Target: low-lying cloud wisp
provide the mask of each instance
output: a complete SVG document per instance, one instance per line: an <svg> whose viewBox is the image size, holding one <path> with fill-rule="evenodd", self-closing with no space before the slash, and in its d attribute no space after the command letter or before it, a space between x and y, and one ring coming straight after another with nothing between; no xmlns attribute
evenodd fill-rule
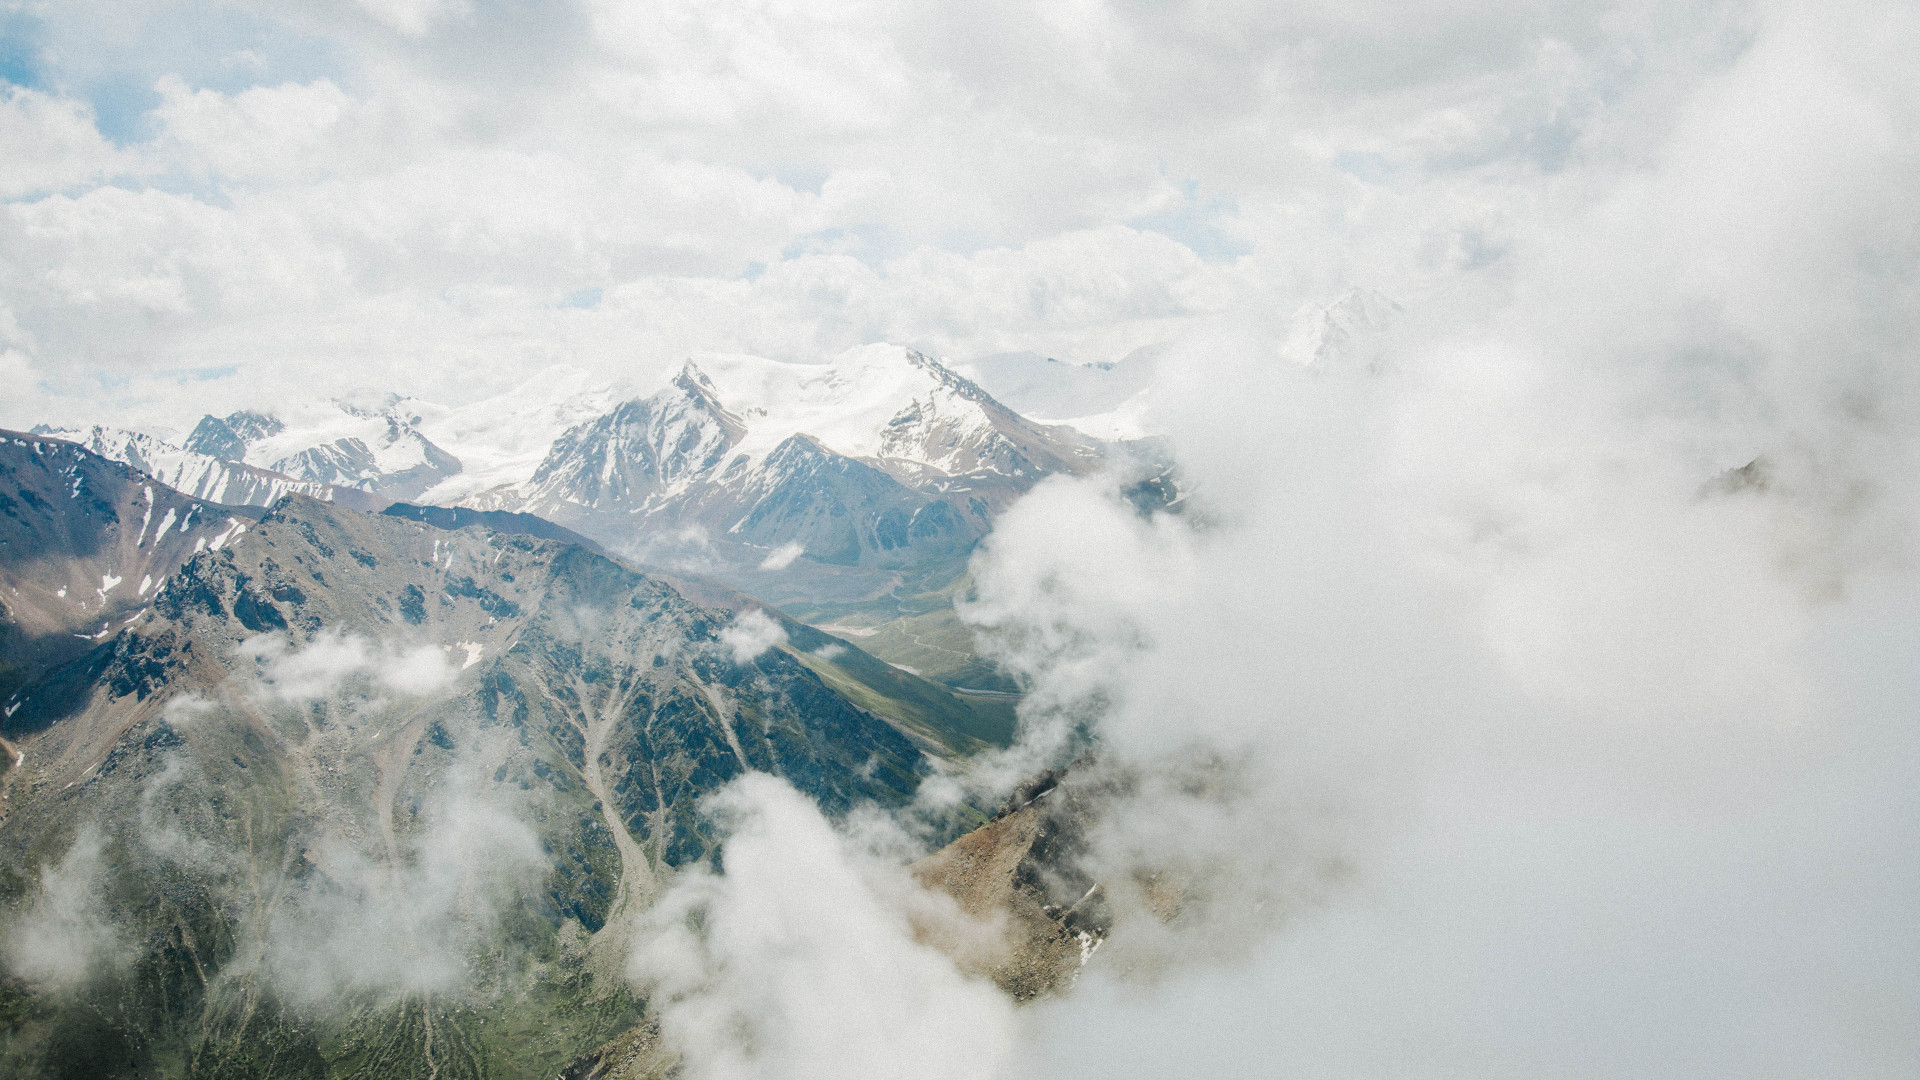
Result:
<svg viewBox="0 0 1920 1080"><path fill-rule="evenodd" d="M92 975L130 961L134 953L109 915L99 888L108 879L104 837L97 828L83 827L61 859L41 871L39 890L26 905L9 920L1 943L8 970L33 985L57 989L75 988Z"/></svg>
<svg viewBox="0 0 1920 1080"><path fill-rule="evenodd" d="M253 673L265 695L285 703L328 697L354 676L369 678L375 687L419 698L431 695L448 685L457 673L445 649L426 644L407 646L377 644L357 635L329 631L297 644L280 635L262 634L239 643L237 655L254 663Z"/></svg>

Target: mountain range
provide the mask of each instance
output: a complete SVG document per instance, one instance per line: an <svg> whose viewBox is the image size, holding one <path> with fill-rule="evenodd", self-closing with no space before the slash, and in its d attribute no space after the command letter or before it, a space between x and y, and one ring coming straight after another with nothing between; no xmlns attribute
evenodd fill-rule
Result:
<svg viewBox="0 0 1920 1080"><path fill-rule="evenodd" d="M939 362L910 350L874 346L813 366L737 357L690 363L652 392L562 384L563 400L446 410L388 394L202 419L181 445L112 427L0 434L0 955L0 1071L20 1076L468 1076L635 1075L650 1022L620 970L636 915L674 875L719 853L700 800L748 770L782 776L832 817L911 801L923 781L1013 738L1015 696L1007 684L959 691L862 648L885 635L868 626L816 627L737 584L781 585L788 598L851 596L924 649L947 650L974 683L993 684L952 614L968 554L1001 510L1048 475L1086 473L1117 458L1115 446L1024 418ZM1017 903L1026 943L985 973L1024 998L1071 977L1088 932L1031 890L967 873L947 889ZM1009 833L996 865L1027 866L1031 836ZM947 829L986 821L986 807L958 806Z"/></svg>
<svg viewBox="0 0 1920 1080"><path fill-rule="evenodd" d="M0 435L0 555L10 684L0 707L0 892L9 975L0 979L0 1071L17 1076L549 1076L644 1017L619 972L631 917L676 869L714 857L715 840L698 800L748 769L783 776L831 815L909 800L923 779L1013 735L1008 703L958 697L710 578L645 570L602 554L593 543L530 515L394 504L378 515L291 493L265 511L227 508L174 492L128 466L49 436Z"/></svg>
<svg viewBox="0 0 1920 1080"><path fill-rule="evenodd" d="M39 430L140 470L183 493L217 503L264 508L292 493L364 511L396 503L534 515L570 530L631 561L704 574L762 597L806 621L863 636L878 656L956 687L1005 694L1015 688L978 659L951 609L966 588L965 561L998 513L1047 475L1077 475L1123 462L1149 473L1166 470L1144 443L1097 440L1067 425L1031 421L938 360L909 348L873 344L812 365L744 356L711 356L688 362L663 385L649 391L591 382L578 372L551 371L506 394L453 409L388 393L361 392L336 400L203 417L178 446L150 434L106 427Z"/></svg>

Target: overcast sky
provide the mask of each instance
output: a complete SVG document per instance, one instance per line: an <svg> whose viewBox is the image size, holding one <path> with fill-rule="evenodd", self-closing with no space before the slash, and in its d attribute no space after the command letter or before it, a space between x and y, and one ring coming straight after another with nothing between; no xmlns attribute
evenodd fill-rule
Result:
<svg viewBox="0 0 1920 1080"><path fill-rule="evenodd" d="M1691 100L1730 77L1777 13L1745 3L1461 0L1157 3L628 2L24 0L0 15L0 369L11 386L0 424L122 416L159 425L189 423L204 409L375 384L454 403L503 388L551 363L650 373L693 351L726 349L801 360L884 339L958 358L1027 349L1078 361L1109 361L1222 314L1278 319L1358 284L1399 299L1497 309L1530 237L1550 221L1581 213L1660 161ZM1872 6L1837 18L1875 22Z"/></svg>

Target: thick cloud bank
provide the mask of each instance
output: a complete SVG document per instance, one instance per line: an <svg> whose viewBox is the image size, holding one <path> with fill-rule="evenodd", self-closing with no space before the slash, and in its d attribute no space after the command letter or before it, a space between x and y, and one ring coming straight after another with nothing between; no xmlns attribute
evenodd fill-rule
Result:
<svg viewBox="0 0 1920 1080"><path fill-rule="evenodd" d="M1919 882L1920 596L1914 572L1920 410L1920 197L1910 16L1864 6L1819 16L1784 7L1758 12L1735 59L1683 98L1640 169L1572 199L1550 198L1502 251L1499 279L1440 272L1373 336L1303 357L1284 325L1249 307L1197 325L1159 365L1153 419L1171 438L1189 495L1180 514L1142 517L1105 478L1049 480L1004 518L973 566L979 599L964 610L1000 659L1030 682L1022 743L991 777L1062 760L1088 746L1110 785L1086 855L1116 911L1113 934L1070 994L1001 1018L1014 1043L1006 1076L1907 1076L1920 1066L1920 943L1910 903ZM804 988L739 997L724 979L699 984L764 1023L830 1024L810 962L787 970ZM822 899L797 871L767 894L759 925L783 925ZM733 863L764 829L708 888L746 890L758 872ZM689 1045L701 1063L740 1053Z"/></svg>
<svg viewBox="0 0 1920 1080"><path fill-rule="evenodd" d="M1035 683L1034 731L1090 721L1106 761L1176 781L1115 806L1095 852L1110 880L1159 869L1187 875L1214 905L1165 923L1128 911L1074 995L1036 1010L1024 1045L1047 1075L1584 1076L1901 1076L1920 1066L1920 1040L1905 1021L1920 1004L1920 947L1907 900L1920 873L1913 821L1920 768L1920 597L1913 574L1917 443L1914 140L1893 118L1913 115L1914 80L1867 43L1857 65L1835 48L1874 20L1848 25L1780 13L1728 73L1689 102L1659 165L1517 247L1505 295L1418 306L1365 364L1298 366L1263 338L1226 324L1162 367L1161 410L1194 494L1184 518L1144 521L1093 482L1050 483L1005 519L975 569L982 601L971 613ZM1231 780L1215 789L1177 782L1198 760Z"/></svg>
<svg viewBox="0 0 1920 1080"><path fill-rule="evenodd" d="M858 0L822 5L584 0L418 4L81 1L18 4L0 39L0 374L16 392L0 403L0 425L115 421L180 435L204 412L269 406L369 385L456 404L516 388L554 364L574 365L605 381L669 373L687 352L713 349L809 360L884 339L961 360L1018 349L1079 361L1112 361L1236 310L1282 316L1367 285L1417 310L1437 280L1505 290L1550 217L1642 182L1676 130L1708 131L1686 176L1704 213L1656 235L1681 247L1750 213L1766 221L1701 280L1770 259L1780 232L1877 208L1824 197L1868 158L1898 167L1912 112L1883 91L1908 69L1905 17L1894 4L1654 3L1641 0L1420 0L1416 3L1033 5ZM1622 267L1605 236L1583 249L1595 268ZM1610 229L1647 229L1629 214Z"/></svg>

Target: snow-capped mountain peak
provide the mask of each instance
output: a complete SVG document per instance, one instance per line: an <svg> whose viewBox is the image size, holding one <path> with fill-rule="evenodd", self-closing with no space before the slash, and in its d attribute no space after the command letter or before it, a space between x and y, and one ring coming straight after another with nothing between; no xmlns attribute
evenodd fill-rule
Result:
<svg viewBox="0 0 1920 1080"><path fill-rule="evenodd" d="M139 432L102 426L85 429L57 429L41 426L35 432L78 444L96 455L134 467L171 488L198 499L231 505L266 506L293 492L328 501L341 497L338 490L324 483L303 480L206 453L184 448ZM348 505L363 505L348 498Z"/></svg>
<svg viewBox="0 0 1920 1080"><path fill-rule="evenodd" d="M957 475L979 472L1015 473L1021 437L1033 427L937 360L910 348L880 343L851 349L822 364L795 364L748 356L703 357L697 364L721 399L749 428L737 449L752 466L794 434L807 434L835 453L889 463L912 472Z"/></svg>
<svg viewBox="0 0 1920 1080"><path fill-rule="evenodd" d="M1371 367L1376 360L1366 348L1390 327L1400 312L1400 306L1388 296L1372 289L1354 288L1324 306L1308 305L1296 313L1282 352L1300 365L1327 369L1345 367Z"/></svg>
<svg viewBox="0 0 1920 1080"><path fill-rule="evenodd" d="M993 516L1048 473L1088 471L1104 460L1105 446L1072 429L1029 421L942 362L911 348L881 344L852 348L822 363L794 363L741 355L706 355L688 360L649 392L603 382L579 368L553 367L503 395L453 409L379 390L200 420L183 449L130 433L94 432L81 441L199 495L252 502L289 489L470 508L530 512L578 529L617 549L663 534L704 535L746 547L738 554L758 565L768 550L801 542L809 559L892 566L929 554L961 554L990 527Z"/></svg>
<svg viewBox="0 0 1920 1080"><path fill-rule="evenodd" d="M294 406L271 415L242 411L223 418L205 416L188 439L188 449L318 484L354 488L395 498L411 498L461 470L460 461L440 448L417 429L422 420L421 403L392 394L361 390L333 401Z"/></svg>
<svg viewBox="0 0 1920 1080"><path fill-rule="evenodd" d="M1102 460L1102 448L1070 429L1037 426L1001 405L979 387L925 354L899 346L875 345L849 350L822 364L797 364L735 354L689 359L659 391L628 399L563 433L527 480L474 494L465 504L480 509L514 509L551 517L617 545L643 519L652 530L696 527L752 546L804 538L812 558L905 560L913 549L963 550L1001 508L1049 472L1083 472Z"/></svg>

